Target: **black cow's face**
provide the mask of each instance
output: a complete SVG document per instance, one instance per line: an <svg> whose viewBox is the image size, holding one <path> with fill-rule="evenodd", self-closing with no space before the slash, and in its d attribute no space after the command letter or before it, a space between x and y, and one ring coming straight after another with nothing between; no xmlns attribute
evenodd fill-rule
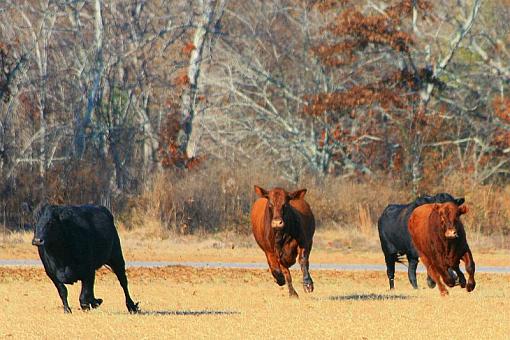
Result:
<svg viewBox="0 0 510 340"><path fill-rule="evenodd" d="M43 210L35 224L34 239L33 237L32 244L36 246L41 246L45 245L50 244L58 240L60 237L61 228L59 215L56 207L50 206L45 206Z"/></svg>
<svg viewBox="0 0 510 340"><path fill-rule="evenodd" d="M289 209L289 201L295 199L302 199L306 193L306 189L303 189L288 193L282 188L275 188L269 191L255 185L255 191L259 196L268 199L268 208L270 213L271 223L271 227L276 230L282 230L285 226L285 220L286 210Z"/></svg>

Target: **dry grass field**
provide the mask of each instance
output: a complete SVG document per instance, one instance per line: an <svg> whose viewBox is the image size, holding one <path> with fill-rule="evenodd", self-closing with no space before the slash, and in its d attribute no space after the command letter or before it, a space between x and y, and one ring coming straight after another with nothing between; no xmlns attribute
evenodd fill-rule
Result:
<svg viewBox="0 0 510 340"><path fill-rule="evenodd" d="M301 338L346 339L426 339L461 338L507 339L510 332L510 275L477 274L478 286L470 295L458 287L451 289L448 297L442 298L436 289L421 288L413 291L402 275L398 275L395 292L389 292L384 272L350 272L318 271L312 272L316 285L316 291L308 296L301 291L299 272L293 272L300 299L288 299L286 288L281 288L274 284L267 270L215 269L197 269L186 267L170 267L155 269L131 268L128 273L132 295L144 311L141 315L129 315L124 305L122 291L113 274L104 269L98 272L96 283L96 295L106 300L99 309L83 313L78 306L79 285L69 286L69 299L73 315L64 315L56 290L40 268L12 268L0 268L0 296L2 307L0 322L0 338L68 338L223 339L297 339ZM423 285L425 277L421 274L418 281Z"/></svg>
<svg viewBox="0 0 510 340"><path fill-rule="evenodd" d="M278 287L267 270L221 269L201 269L178 266L161 268L128 268L128 275L131 293L135 301L139 301L143 312L139 315L128 315L121 289L114 274L105 269L98 271L96 282L96 296L104 299L103 305L97 310L81 312L78 300L80 284L69 286L69 302L74 314L65 316L56 290L41 268L0 267L0 338L53 338L238 339L324 338L329 339L424 339L461 338L507 339L510 332L510 274L476 274L477 286L474 292L468 293L459 287L451 288L449 297L441 298L437 289L425 288L425 274L419 274L420 290L411 289L405 273L399 271L396 276L396 291L387 290L387 278L384 272L348 272L316 270L311 273L315 283L315 292L306 296L302 290L300 271L293 270L294 285L300 295L300 299L289 299L286 287ZM254 244L251 236L225 235L206 238L198 237L163 238L120 230L126 260L159 261L264 262L264 254ZM318 230L311 258L312 263L363 263L384 264L377 242L365 237L367 248L346 243L349 238L355 242L353 235L339 235L337 231ZM0 241L0 259L38 259L36 249L30 245L32 233L9 234ZM473 253L478 266L508 266L510 262L509 250L484 249L481 242L474 245Z"/></svg>

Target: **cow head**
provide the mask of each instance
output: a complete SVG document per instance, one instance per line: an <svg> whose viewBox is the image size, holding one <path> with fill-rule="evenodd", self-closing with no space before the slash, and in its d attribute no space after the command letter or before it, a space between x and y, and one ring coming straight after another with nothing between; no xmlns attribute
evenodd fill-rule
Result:
<svg viewBox="0 0 510 340"><path fill-rule="evenodd" d="M61 207L50 205L43 206L38 214L37 220L35 224L34 237L32 241L32 245L37 246L41 246L51 244L60 241L62 238L63 231L61 222L69 217L70 211L67 209Z"/></svg>
<svg viewBox="0 0 510 340"><path fill-rule="evenodd" d="M291 200L304 198L307 190L306 189L302 189L289 193L281 188L275 188L269 191L266 190L256 185L254 187L255 191L259 196L268 199L267 206L269 210L271 221L271 227L277 230L283 229L285 226L285 217L289 208L289 203Z"/></svg>
<svg viewBox="0 0 510 340"><path fill-rule="evenodd" d="M458 228L459 224L459 219L460 215L465 214L468 210L467 206L463 205L458 207L455 201L451 203L437 204L434 205L434 211L438 212L440 224L443 232L446 239L454 239L458 238L459 234Z"/></svg>

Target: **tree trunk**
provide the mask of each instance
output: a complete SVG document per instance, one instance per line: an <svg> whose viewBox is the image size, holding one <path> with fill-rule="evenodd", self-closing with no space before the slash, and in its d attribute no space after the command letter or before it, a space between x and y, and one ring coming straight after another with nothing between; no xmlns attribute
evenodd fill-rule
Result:
<svg viewBox="0 0 510 340"><path fill-rule="evenodd" d="M188 158L192 158L196 156L196 141L191 141L193 130L193 124L196 112L197 96L198 82L204 47L206 38L211 29L217 25L221 19L226 2L226 0L201 0L201 5L202 13L200 17L194 37L194 49L191 54L189 63L188 74L189 84L182 95L181 114L181 119L180 130L177 137L177 141L179 146L179 150Z"/></svg>
<svg viewBox="0 0 510 340"><path fill-rule="evenodd" d="M92 114L97 104L98 93L100 90L100 83L103 70L103 38L104 30L101 9L101 0L95 0L94 5L95 45L95 57L90 67L91 71L91 83L87 98L87 106L82 118L81 112L76 112L75 119L75 153L77 158L81 159L85 150L86 145L85 138L85 129L90 125Z"/></svg>

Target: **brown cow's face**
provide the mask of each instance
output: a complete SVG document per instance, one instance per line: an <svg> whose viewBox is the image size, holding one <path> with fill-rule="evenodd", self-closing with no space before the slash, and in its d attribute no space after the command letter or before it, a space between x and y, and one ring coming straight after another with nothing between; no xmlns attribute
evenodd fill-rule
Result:
<svg viewBox="0 0 510 340"><path fill-rule="evenodd" d="M289 193L281 188L275 188L269 191L255 185L255 191L259 196L268 199L267 207L268 207L271 219L271 227L276 230L284 229L285 225L285 213L286 209L289 209L289 201L293 199L302 199L306 193L306 189L299 190Z"/></svg>
<svg viewBox="0 0 510 340"><path fill-rule="evenodd" d="M467 212L467 207L465 206L458 207L454 204L447 204L436 204L434 209L438 210L441 226L444 232L444 236L448 239L455 239L459 237L457 228L459 216Z"/></svg>

